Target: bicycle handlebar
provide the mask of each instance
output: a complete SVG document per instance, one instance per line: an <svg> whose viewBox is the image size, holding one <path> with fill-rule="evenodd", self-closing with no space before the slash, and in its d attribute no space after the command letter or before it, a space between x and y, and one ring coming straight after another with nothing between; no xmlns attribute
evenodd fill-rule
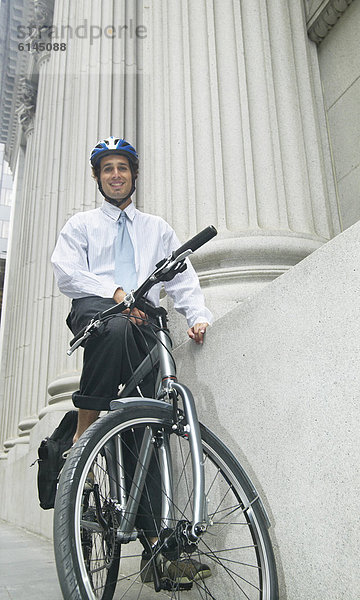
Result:
<svg viewBox="0 0 360 600"><path fill-rule="evenodd" d="M194 252L199 248L206 243L215 236L217 235L217 229L213 226L209 226L201 231L181 246L176 250L172 254L173 258L176 258L186 250L190 250Z"/></svg>
<svg viewBox="0 0 360 600"><path fill-rule="evenodd" d="M208 226L173 252L169 257L159 262L154 272L140 285L138 289L128 294L121 303L117 304L103 312L96 315L87 326L82 329L70 342L70 349L66 352L70 356L100 325L103 317L122 312L131 306L135 306L140 299L147 292L158 282L170 279L186 268L185 261L186 257L217 235L217 229L213 226Z"/></svg>

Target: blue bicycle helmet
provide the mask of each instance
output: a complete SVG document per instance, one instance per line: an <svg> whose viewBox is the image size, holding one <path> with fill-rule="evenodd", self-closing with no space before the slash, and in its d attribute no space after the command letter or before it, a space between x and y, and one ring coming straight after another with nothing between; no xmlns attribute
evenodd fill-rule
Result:
<svg viewBox="0 0 360 600"><path fill-rule="evenodd" d="M91 152L90 162L96 171L99 166L100 160L105 156L111 154L122 154L128 157L131 164L138 164L138 156L136 151L134 147L129 143L125 140L121 138L116 138L113 136L108 137L110 138L99 141Z"/></svg>
<svg viewBox="0 0 360 600"><path fill-rule="evenodd" d="M90 162L98 182L98 186L101 193L108 201L118 206L127 200L135 191L135 181L137 176L139 160L138 159L138 155L134 147L124 139L111 136L109 138L99 141L93 149L90 156ZM118 154L126 156L128 158L130 167L132 174L132 188L129 194L119 202L117 202L106 195L103 190L99 176L100 172L100 162L103 157L112 154Z"/></svg>

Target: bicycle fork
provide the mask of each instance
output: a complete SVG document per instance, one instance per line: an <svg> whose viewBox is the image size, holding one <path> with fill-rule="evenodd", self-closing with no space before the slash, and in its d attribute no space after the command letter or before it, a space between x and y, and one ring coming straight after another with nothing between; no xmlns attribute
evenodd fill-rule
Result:
<svg viewBox="0 0 360 600"><path fill-rule="evenodd" d="M155 432L149 427L145 427L130 490L127 495L125 488L124 462L123 457L121 435L117 436L115 442L115 450L117 470L116 477L118 506L121 510L122 515L118 529L120 541L125 542L135 538L135 520L145 485L151 458L156 446L158 455L161 481L161 529L170 529L174 527L175 520L174 507L173 470L171 450L169 440L169 434L162 432ZM204 489L205 485L203 456L201 443L200 430L196 417L193 397L190 392L185 386L172 382L171 387L183 398L186 425L181 425L183 429L182 435L186 436L189 440L193 478L193 500L192 521L186 532L189 543L196 543L207 526L207 518ZM173 424L173 430L177 429L179 425Z"/></svg>
<svg viewBox="0 0 360 600"><path fill-rule="evenodd" d="M193 481L193 506L191 523L182 522L181 526L186 527L186 531L182 531L189 546L198 542L201 535L207 528L208 520L206 507L204 465L200 428L197 416L194 399L189 389L176 381L175 366L171 351L171 340L164 325L157 333L160 370L162 377L162 387L163 395L173 400L175 408L177 407L177 396L181 398L184 410L184 422L179 422L176 408L174 412L173 432L188 438L191 458ZM175 525L172 458L168 434L158 431L154 432L150 426L145 429L129 494L126 500L124 466L120 436L116 443L116 454L118 491L117 495L122 514L119 530L119 537L124 541L134 539L135 521L137 512L145 484L151 457L156 445L158 454L161 480L161 528L171 530Z"/></svg>
<svg viewBox="0 0 360 600"><path fill-rule="evenodd" d="M191 392L185 385L178 383L176 376L176 368L174 359L172 355L172 343L166 325L166 316L161 315L159 319L161 327L157 332L159 360L162 377L162 386L167 396L177 403L174 397L174 393L180 396L183 404L186 425L182 426L175 422L173 426L174 432L181 426L189 440L193 475L193 511L191 528L188 533L189 541L193 543L198 541L201 534L206 530L208 521L206 508L205 489L204 460L203 456L200 429L194 399ZM172 473L171 459L169 445L164 444L164 460L163 464L164 470ZM171 480L167 481L170 488L166 491L171 505L172 497ZM175 410L174 412L175 421L177 417Z"/></svg>

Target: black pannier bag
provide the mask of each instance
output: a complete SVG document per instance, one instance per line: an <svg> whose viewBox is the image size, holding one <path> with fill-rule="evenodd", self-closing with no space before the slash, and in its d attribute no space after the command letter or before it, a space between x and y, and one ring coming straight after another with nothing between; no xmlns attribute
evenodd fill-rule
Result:
<svg viewBox="0 0 360 600"><path fill-rule="evenodd" d="M38 467L38 474L37 478L38 492L40 507L45 510L54 508L55 499L60 472L65 462L65 458L62 456L64 452L70 449L73 443L73 439L77 426L77 411L70 411L66 413L58 426L51 435L43 440L38 449Z"/></svg>

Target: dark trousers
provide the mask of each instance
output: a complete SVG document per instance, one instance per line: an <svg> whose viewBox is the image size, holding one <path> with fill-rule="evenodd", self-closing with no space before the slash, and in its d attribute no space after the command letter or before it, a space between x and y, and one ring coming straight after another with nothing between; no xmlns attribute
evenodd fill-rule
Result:
<svg viewBox="0 0 360 600"><path fill-rule="evenodd" d="M135 327L125 316L117 315L110 318L93 337L87 340L84 351L84 359L79 391L73 393L73 402L76 407L93 410L109 410L110 401L117 398L119 384L127 382L136 368L143 360L155 343L153 334L147 325ZM160 478L156 451L155 449L149 468L149 472L135 525L149 537L157 535L159 519L159 510L161 506L161 492L159 484ZM92 296L73 300L71 310L66 322L75 336L96 314L117 304L113 299ZM127 487L129 493L133 474L136 466L138 448L141 444L142 430L126 433L123 441L124 447L124 457ZM156 374L150 374L140 385L142 395L153 398ZM140 394L135 390L132 397Z"/></svg>
<svg viewBox="0 0 360 600"><path fill-rule="evenodd" d="M109 410L110 401L117 398L119 385L127 382L136 368L143 360L155 343L150 328L146 325L136 327L123 315L119 314L110 318L95 335L88 339L85 345L83 368L80 383L80 390L73 394L73 402L76 407L85 409L98 410ZM117 304L113 299L92 296L73 300L71 311L67 319L67 324L75 335L97 314ZM140 385L143 396L154 397L154 383L155 374L151 373ZM135 389L133 395L137 397L138 393Z"/></svg>

